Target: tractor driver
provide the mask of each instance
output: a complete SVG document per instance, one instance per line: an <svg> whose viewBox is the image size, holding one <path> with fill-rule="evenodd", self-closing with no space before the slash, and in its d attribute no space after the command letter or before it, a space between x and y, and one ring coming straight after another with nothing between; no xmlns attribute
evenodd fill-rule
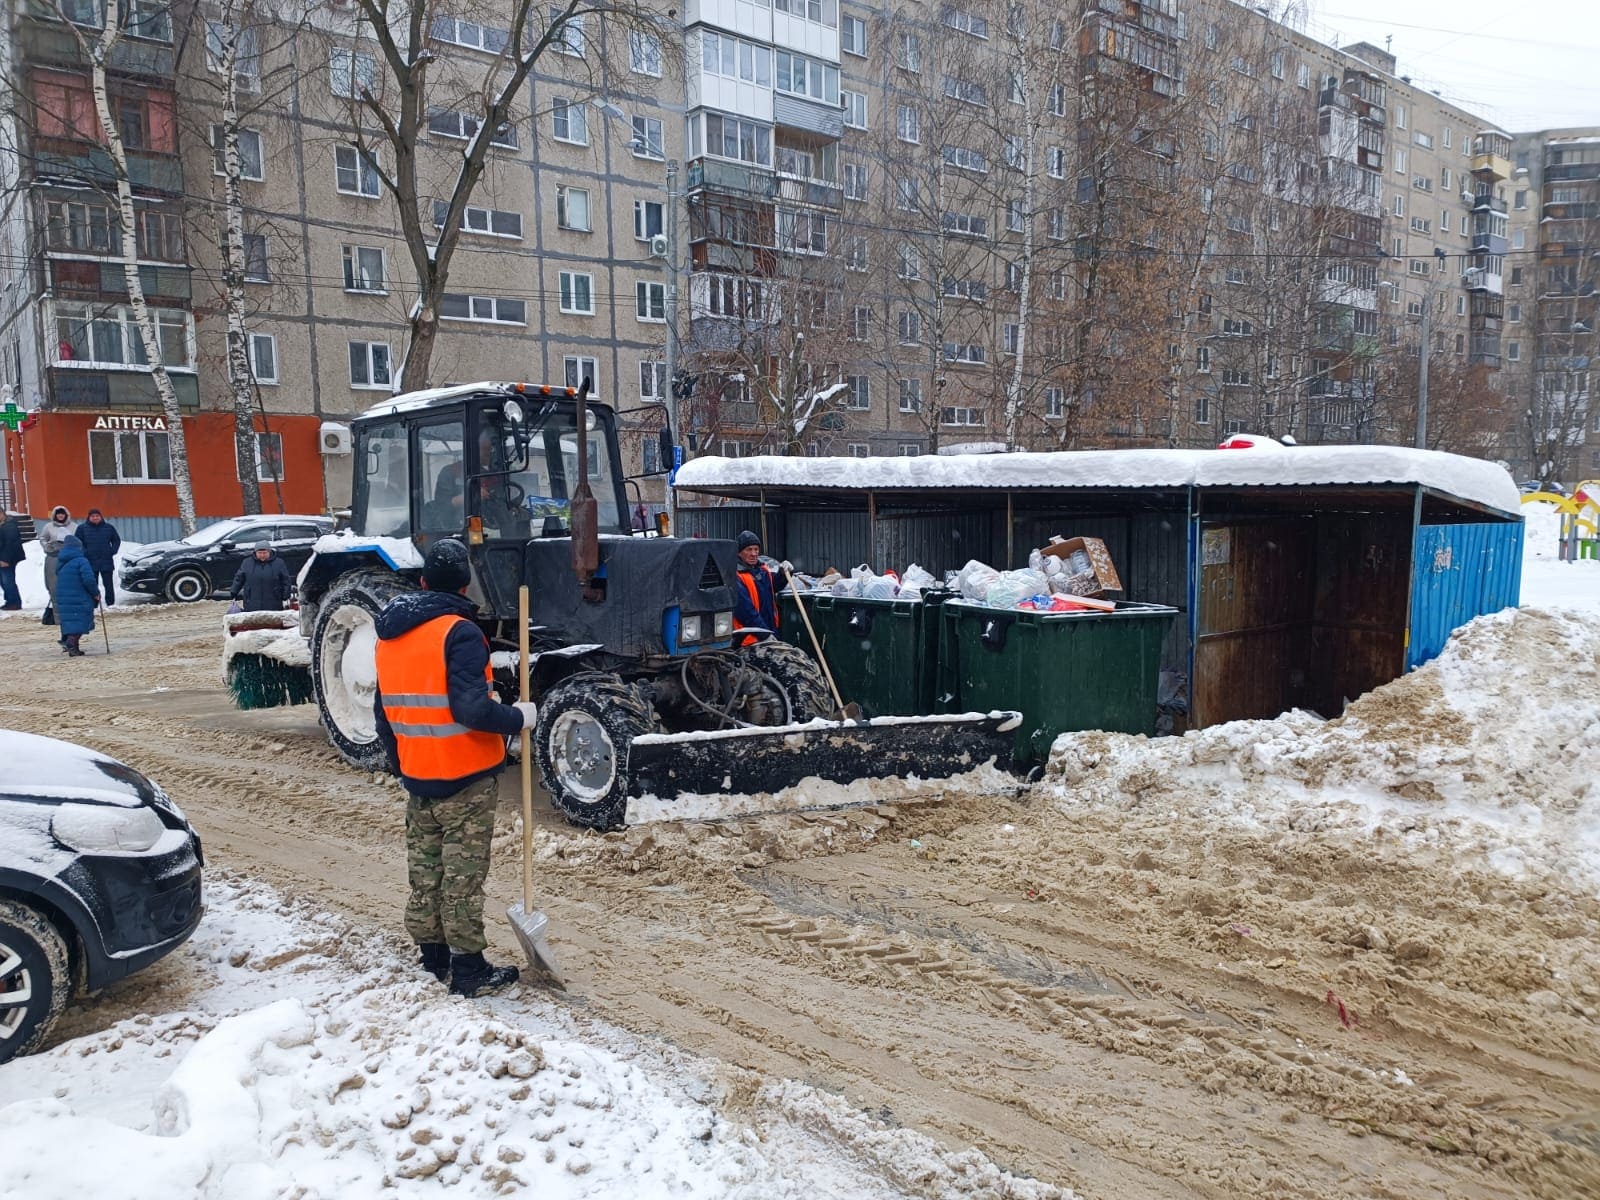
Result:
<svg viewBox="0 0 1600 1200"><path fill-rule="evenodd" d="M530 526L527 510L518 502L513 502L508 485L509 475L497 450L494 434L488 429L482 429L478 438L478 463L481 474L475 481L477 492L477 511L488 531L508 536L527 536ZM437 475L434 504L441 512L448 505L447 531L458 531L465 526L463 510L465 498L463 461L457 459L445 465Z"/></svg>
<svg viewBox="0 0 1600 1200"><path fill-rule="evenodd" d="M738 563L736 576L738 584L734 594L734 629L756 628L776 632L780 626L775 594L787 585L789 564L785 563L773 568L762 561L760 538L752 531L746 530L739 534L736 542ZM740 646L752 645L767 634L749 634L737 640Z"/></svg>

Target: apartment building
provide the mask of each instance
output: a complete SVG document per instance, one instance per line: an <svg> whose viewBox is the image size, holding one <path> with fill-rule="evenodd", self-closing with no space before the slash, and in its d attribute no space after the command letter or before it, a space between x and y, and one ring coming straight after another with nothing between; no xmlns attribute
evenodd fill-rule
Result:
<svg viewBox="0 0 1600 1200"><path fill-rule="evenodd" d="M1518 133L1511 147L1511 247L1507 289L1505 385L1509 414L1505 454L1520 478L1573 484L1600 477L1600 407L1594 403L1595 363L1600 351L1600 144L1600 126Z"/></svg>
<svg viewBox="0 0 1600 1200"><path fill-rule="evenodd" d="M596 397L618 408L630 470L655 471L656 433L664 422L667 271L650 244L667 226L667 160L683 156L681 85L659 40L574 22L530 79L513 117L492 136L489 163L463 216L430 374L434 385L491 377L593 383ZM355 142L359 87L383 87L378 58L351 5L331 5L242 29L238 64L248 337L258 408L258 467L265 506L304 512L348 502L351 464L343 423L398 386L417 289L410 249L373 164ZM31 418L7 439L7 459L19 501L36 512L62 502L170 524L176 510L163 419L126 309L103 155L72 23L93 31L103 10L90 0L52 12L20 1L7 9L11 78L25 78L40 103L14 120L18 190L8 195L3 381ZM241 502L232 449L233 395L227 378L225 289L217 245L224 225L218 61L226 11L134 5L114 57L114 86L138 194L140 274L163 327L162 352L183 403L199 515L235 514ZM424 221L438 221L505 30L440 14L427 33L434 63L426 128L417 146ZM193 18L195 35L173 39Z"/></svg>

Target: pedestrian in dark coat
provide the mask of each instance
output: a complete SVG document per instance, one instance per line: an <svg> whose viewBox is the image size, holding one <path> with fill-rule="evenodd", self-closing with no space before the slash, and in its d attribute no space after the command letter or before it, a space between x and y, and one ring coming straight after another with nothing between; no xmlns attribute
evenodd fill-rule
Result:
<svg viewBox="0 0 1600 1200"><path fill-rule="evenodd" d="M19 523L15 514L6 513L0 524L0 597L3 601L0 610L15 611L21 609L21 597L16 581L16 570L26 556Z"/></svg>
<svg viewBox="0 0 1600 1200"><path fill-rule="evenodd" d="M114 526L107 522L98 508L91 508L87 514L87 519L77 527L76 534L82 546L84 555L102 583L105 602L109 605L115 603L115 556L121 547L121 538Z"/></svg>
<svg viewBox="0 0 1600 1200"><path fill-rule="evenodd" d="M59 642L70 656L84 656L78 642L82 635L93 631L95 612L100 599L95 573L84 556L80 541L70 534L64 541L58 556L58 566L56 600L57 616L62 635Z"/></svg>
<svg viewBox="0 0 1600 1200"><path fill-rule="evenodd" d="M230 596L240 602L243 611L281 610L292 593L293 581L286 565L274 553L269 542L258 542L252 556L242 562L232 582Z"/></svg>

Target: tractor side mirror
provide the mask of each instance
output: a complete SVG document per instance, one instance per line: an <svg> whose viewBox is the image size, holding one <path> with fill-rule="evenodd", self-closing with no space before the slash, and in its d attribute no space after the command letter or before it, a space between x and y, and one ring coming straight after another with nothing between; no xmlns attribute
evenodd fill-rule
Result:
<svg viewBox="0 0 1600 1200"><path fill-rule="evenodd" d="M670 471L674 460L674 443L670 429L664 427L659 432L659 452L658 463L662 464L664 469Z"/></svg>

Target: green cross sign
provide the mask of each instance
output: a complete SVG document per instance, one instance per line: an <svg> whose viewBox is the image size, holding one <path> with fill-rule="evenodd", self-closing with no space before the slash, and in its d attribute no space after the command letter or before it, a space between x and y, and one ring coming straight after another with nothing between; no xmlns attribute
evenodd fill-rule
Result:
<svg viewBox="0 0 1600 1200"><path fill-rule="evenodd" d="M25 419L27 414L13 403L8 402L0 412L0 424L9 427L14 433L18 430Z"/></svg>

